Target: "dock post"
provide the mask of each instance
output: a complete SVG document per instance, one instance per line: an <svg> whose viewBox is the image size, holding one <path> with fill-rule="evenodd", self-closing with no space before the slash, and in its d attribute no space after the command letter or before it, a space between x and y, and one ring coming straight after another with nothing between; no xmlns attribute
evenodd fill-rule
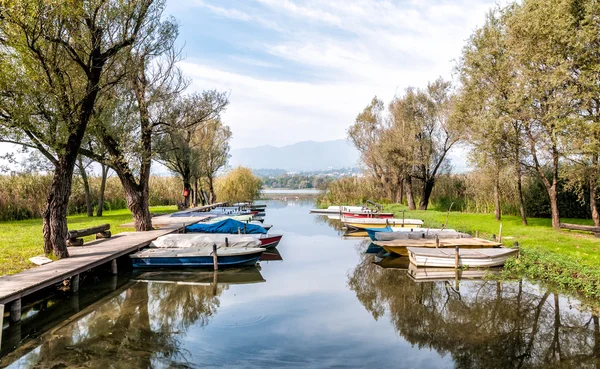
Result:
<svg viewBox="0 0 600 369"><path fill-rule="evenodd" d="M78 294L79 288L80 279L80 275L78 274L72 277L70 282L71 284L71 293L74 294Z"/></svg>
<svg viewBox="0 0 600 369"><path fill-rule="evenodd" d="M212 293L215 297L217 293L218 277L218 271L215 270L213 273Z"/></svg>
<svg viewBox="0 0 600 369"><path fill-rule="evenodd" d="M18 299L13 301L10 305L10 315L11 323L17 323L21 321L21 300L20 298Z"/></svg>
<svg viewBox="0 0 600 369"><path fill-rule="evenodd" d="M437 233L435 238L436 248L439 248L439 236Z"/></svg>
<svg viewBox="0 0 600 369"><path fill-rule="evenodd" d="M456 253L455 254L455 269L458 269L459 265L459 248L458 244L455 248Z"/></svg>
<svg viewBox="0 0 600 369"><path fill-rule="evenodd" d="M502 223L500 223L499 230L498 238L498 242L501 243L502 241Z"/></svg>
<svg viewBox="0 0 600 369"><path fill-rule="evenodd" d="M183 224L182 233L185 234L186 232L186 228L185 223Z"/></svg>
<svg viewBox="0 0 600 369"><path fill-rule="evenodd" d="M229 244L228 237L225 237L225 246L228 247L229 247Z"/></svg>
<svg viewBox="0 0 600 369"><path fill-rule="evenodd" d="M217 269L218 271L218 261L217 248L216 244L213 244L213 253L212 251L213 257L213 264L215 272Z"/></svg>
<svg viewBox="0 0 600 369"><path fill-rule="evenodd" d="M3 327L4 309L4 305L2 304L0 304L0 350L1 352L2 344L2 335Z"/></svg>
<svg viewBox="0 0 600 369"><path fill-rule="evenodd" d="M247 223L244 223L244 234L247 234Z"/></svg>
<svg viewBox="0 0 600 369"><path fill-rule="evenodd" d="M478 229L475 233L475 237L478 238L479 238L479 233Z"/></svg>
<svg viewBox="0 0 600 369"><path fill-rule="evenodd" d="M117 275L118 274L117 261L118 260L114 259L111 262L111 272L113 275Z"/></svg>
<svg viewBox="0 0 600 369"><path fill-rule="evenodd" d="M402 213L402 225L404 228L405 220L405 210L403 210Z"/></svg>

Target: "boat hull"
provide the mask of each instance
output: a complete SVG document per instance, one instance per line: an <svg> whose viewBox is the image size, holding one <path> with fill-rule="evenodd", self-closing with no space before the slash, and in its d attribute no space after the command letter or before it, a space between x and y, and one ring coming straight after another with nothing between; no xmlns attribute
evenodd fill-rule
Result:
<svg viewBox="0 0 600 369"><path fill-rule="evenodd" d="M200 268L213 267L213 256L191 256L187 257L184 256L180 257L161 257L131 258L132 264L134 268L161 267L195 267ZM263 252L258 252L245 255L225 256L218 256L217 259L219 268L224 267L250 266L256 264Z"/></svg>
<svg viewBox="0 0 600 369"><path fill-rule="evenodd" d="M374 213L364 212L360 213L350 212L342 212L343 216L349 218L362 218L360 219L367 218L385 219L389 219L393 218L394 214L392 213Z"/></svg>
<svg viewBox="0 0 600 369"><path fill-rule="evenodd" d="M471 267L490 267L503 266L509 257L518 256L519 249L496 249L494 253L484 249L468 249L466 250L459 250L458 266L462 267L466 266ZM429 267L452 268L456 268L456 251L450 249L442 250L430 250L419 248L408 248L410 262L418 267Z"/></svg>
<svg viewBox="0 0 600 369"><path fill-rule="evenodd" d="M260 247L267 248L273 248L277 246L280 242L282 238L282 235L264 235L266 236L262 236L258 239L262 242Z"/></svg>

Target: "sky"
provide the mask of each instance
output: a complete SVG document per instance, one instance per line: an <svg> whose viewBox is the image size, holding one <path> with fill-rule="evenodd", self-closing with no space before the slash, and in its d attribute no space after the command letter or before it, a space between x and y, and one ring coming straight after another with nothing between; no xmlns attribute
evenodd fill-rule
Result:
<svg viewBox="0 0 600 369"><path fill-rule="evenodd" d="M233 130L232 148L253 147L267 144L281 146L307 140L322 141L345 138L347 129L361 110L376 96L388 102L408 86L425 87L428 82L440 77L454 79L454 68L466 41L476 28L482 25L486 12L496 4L493 0L402 0L398 1L374 0L243 0L168 0L167 13L175 17L180 25L179 41L185 58L179 65L192 82L190 91L216 89L230 93L230 106L222 118Z"/></svg>

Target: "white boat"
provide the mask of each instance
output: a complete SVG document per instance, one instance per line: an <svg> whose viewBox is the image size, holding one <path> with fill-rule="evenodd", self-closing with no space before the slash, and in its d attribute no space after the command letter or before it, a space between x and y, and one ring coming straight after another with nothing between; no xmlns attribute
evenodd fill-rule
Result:
<svg viewBox="0 0 600 369"><path fill-rule="evenodd" d="M377 232L373 235L377 241L388 241L400 239L405 239L403 240L412 239L445 239L468 238L474 237L468 234L459 232L453 230L449 230L417 229L419 230L408 231L386 232Z"/></svg>
<svg viewBox="0 0 600 369"><path fill-rule="evenodd" d="M481 267L491 267L504 265L507 259L514 256L518 256L519 249L497 248L483 248L481 249L460 249L458 256L458 266ZM411 263L419 267L443 267L454 268L456 265L456 250L449 248L435 248L407 247L409 258Z"/></svg>
<svg viewBox="0 0 600 369"><path fill-rule="evenodd" d="M187 234L171 234L159 237L155 240L151 242L150 246L154 248L179 248L197 248L208 247L212 250L212 246L215 245L220 248L261 247L261 240L251 235L221 234L200 234L189 233Z"/></svg>
<svg viewBox="0 0 600 369"><path fill-rule="evenodd" d="M361 206L330 206L326 209L311 209L309 213L329 214L339 214L343 211L359 212L369 209Z"/></svg>

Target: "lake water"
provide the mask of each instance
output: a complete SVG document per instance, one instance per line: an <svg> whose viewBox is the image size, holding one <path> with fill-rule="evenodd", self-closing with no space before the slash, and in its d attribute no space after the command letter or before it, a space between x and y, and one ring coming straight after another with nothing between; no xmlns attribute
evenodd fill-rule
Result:
<svg viewBox="0 0 600 369"><path fill-rule="evenodd" d="M84 282L79 296L55 298L36 306L20 326L4 329L0 367L19 368L280 368L600 368L600 326L598 318L576 300L524 281L462 280L457 284L453 273L437 281L417 281L409 275L402 260L386 260L384 264L403 268L385 268L373 263L377 255L365 253L370 244L360 239L344 239L326 218L309 214L313 201L268 201L266 223L274 224L272 232L282 232L284 237L277 251L269 254L259 267L218 272L193 270L132 273L113 278L102 273ZM413 272L418 279L424 275Z"/></svg>

